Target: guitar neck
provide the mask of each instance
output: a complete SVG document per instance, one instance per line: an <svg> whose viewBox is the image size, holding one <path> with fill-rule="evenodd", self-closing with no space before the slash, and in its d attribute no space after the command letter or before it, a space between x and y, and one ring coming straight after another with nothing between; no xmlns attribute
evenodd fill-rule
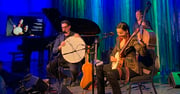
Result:
<svg viewBox="0 0 180 94"><path fill-rule="evenodd" d="M89 61L89 56L90 50L90 46L87 46L87 48L85 56L85 63L88 63Z"/></svg>
<svg viewBox="0 0 180 94"><path fill-rule="evenodd" d="M122 55L122 54L126 48L129 43L132 39L139 31L135 31L128 40L121 50L119 54Z"/></svg>
<svg viewBox="0 0 180 94"><path fill-rule="evenodd" d="M85 63L88 62L89 62L89 54L87 52L85 58Z"/></svg>

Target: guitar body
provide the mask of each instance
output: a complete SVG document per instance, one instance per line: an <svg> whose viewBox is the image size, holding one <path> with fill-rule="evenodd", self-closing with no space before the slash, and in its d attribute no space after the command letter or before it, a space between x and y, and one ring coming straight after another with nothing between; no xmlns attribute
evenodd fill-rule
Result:
<svg viewBox="0 0 180 94"><path fill-rule="evenodd" d="M81 80L80 85L83 89L90 90L92 89L92 64L88 62L87 62L82 66L83 76Z"/></svg>

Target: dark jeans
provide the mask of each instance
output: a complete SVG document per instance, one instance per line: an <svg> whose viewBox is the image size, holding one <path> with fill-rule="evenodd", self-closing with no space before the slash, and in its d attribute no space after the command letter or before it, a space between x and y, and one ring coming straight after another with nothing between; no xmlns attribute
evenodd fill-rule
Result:
<svg viewBox="0 0 180 94"><path fill-rule="evenodd" d="M63 74L64 73L60 73L64 71L61 71L62 68L65 67L69 67L70 69L71 74L72 78L71 82L72 80L72 82L76 81L76 79L80 70L80 63L68 63L65 59L64 61L63 57L59 56L60 57L56 57L52 60L51 60L47 66L47 69L48 73L49 73L51 74L57 78L59 78L59 75L60 77L64 75L60 75ZM59 71L58 69L59 67L60 69Z"/></svg>
<svg viewBox="0 0 180 94"><path fill-rule="evenodd" d="M113 94L121 94L121 90L118 80L120 79L118 70L117 69L113 70L111 68L111 64L107 64L105 65L101 65L96 67L96 71L97 83L97 94L105 94L105 88L104 77L107 76L108 81L109 81L112 88ZM135 76L140 75L136 73L130 69L129 70L130 74L130 78ZM122 74L121 79L124 80L125 80L126 72L125 73L125 68L122 68Z"/></svg>
<svg viewBox="0 0 180 94"><path fill-rule="evenodd" d="M101 65L96 67L96 71L97 83L97 94L105 94L105 88L104 77L107 76L107 78L111 85L113 92L113 94L121 94L120 86L118 82L119 76L119 74L117 70L113 70L111 69L111 65L109 64L105 64L107 65Z"/></svg>

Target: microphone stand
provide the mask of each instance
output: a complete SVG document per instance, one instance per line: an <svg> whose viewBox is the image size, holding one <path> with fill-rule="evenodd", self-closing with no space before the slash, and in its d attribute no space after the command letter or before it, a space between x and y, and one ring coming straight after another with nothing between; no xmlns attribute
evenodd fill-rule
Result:
<svg viewBox="0 0 180 94"><path fill-rule="evenodd" d="M95 41L95 45L94 54L94 58L92 66L92 94L94 94L94 64L96 63L97 57L97 45L98 41L96 37Z"/></svg>
<svg viewBox="0 0 180 94"><path fill-rule="evenodd" d="M100 38L99 42L97 38L95 38L94 47L91 48L94 48L94 53L91 54L94 54L94 61L92 58L92 94L94 94L94 65L96 64L97 58L97 44L101 42L103 39L108 38L108 36L109 35L103 36L101 40ZM111 34L110 36L112 36Z"/></svg>

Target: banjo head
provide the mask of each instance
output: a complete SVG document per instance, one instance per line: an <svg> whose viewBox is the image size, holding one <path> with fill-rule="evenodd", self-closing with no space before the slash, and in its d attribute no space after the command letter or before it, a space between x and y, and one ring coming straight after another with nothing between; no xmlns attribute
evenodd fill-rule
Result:
<svg viewBox="0 0 180 94"><path fill-rule="evenodd" d="M81 61L85 56L85 47L86 45L84 41L81 37L76 37L72 36L68 38L65 40L65 47L64 45L61 49L61 52L63 56L64 59L70 63L77 63Z"/></svg>
<svg viewBox="0 0 180 94"><path fill-rule="evenodd" d="M23 34L23 29L20 27L15 27L13 31L14 34L17 35Z"/></svg>

